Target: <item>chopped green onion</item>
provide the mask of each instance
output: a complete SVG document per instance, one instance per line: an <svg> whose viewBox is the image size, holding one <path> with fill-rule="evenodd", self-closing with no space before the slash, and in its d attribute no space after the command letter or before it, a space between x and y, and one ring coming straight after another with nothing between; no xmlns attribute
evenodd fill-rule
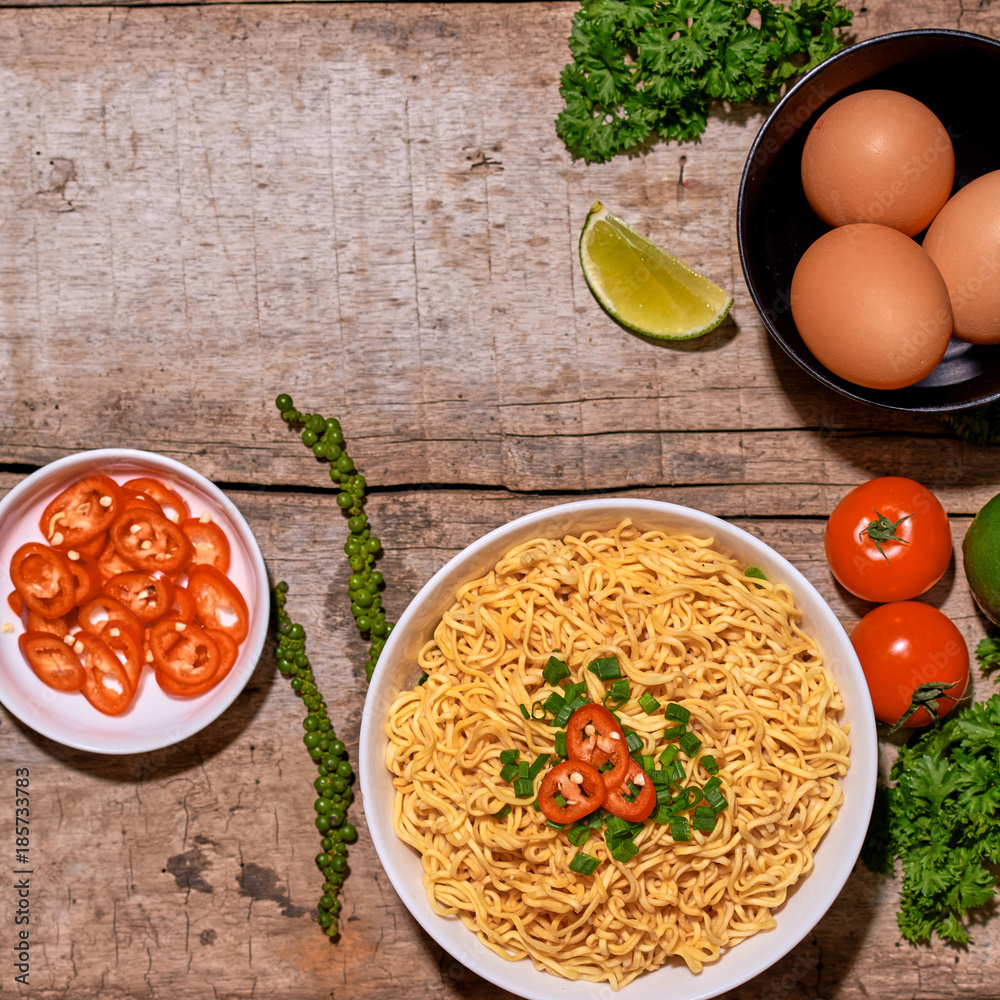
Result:
<svg viewBox="0 0 1000 1000"><path fill-rule="evenodd" d="M547 714L545 707L540 700L537 700L532 703L531 710L531 718L537 721L545 721Z"/></svg>
<svg viewBox="0 0 1000 1000"><path fill-rule="evenodd" d="M570 827L567 833L567 838L571 844L578 847L582 846L590 836L591 828L585 824L578 824Z"/></svg>
<svg viewBox="0 0 1000 1000"><path fill-rule="evenodd" d="M759 567L751 566L744 571L744 576L755 579L768 580L765 574Z"/></svg>
<svg viewBox="0 0 1000 1000"><path fill-rule="evenodd" d="M583 681L565 685L564 690L564 697L567 702L571 702L578 696L586 692L586 683Z"/></svg>
<svg viewBox="0 0 1000 1000"><path fill-rule="evenodd" d="M710 790L714 788L718 788L722 783L721 778L714 776L704 783L703 788L703 792L707 795Z"/></svg>
<svg viewBox="0 0 1000 1000"><path fill-rule="evenodd" d="M679 795L674 800L672 806L672 810L675 814L688 810L701 800L703 794L700 788L689 786L680 791Z"/></svg>
<svg viewBox="0 0 1000 1000"><path fill-rule="evenodd" d="M696 756L702 745L702 741L692 732L685 732L679 738L678 742L682 751L690 757Z"/></svg>
<svg viewBox="0 0 1000 1000"><path fill-rule="evenodd" d="M667 804L659 804L656 809L652 814L650 818L653 822L662 825L668 825L672 819L672 815Z"/></svg>
<svg viewBox="0 0 1000 1000"><path fill-rule="evenodd" d="M636 754L635 758L637 762L647 774L651 774L653 772L654 758L650 755L640 754Z"/></svg>
<svg viewBox="0 0 1000 1000"><path fill-rule="evenodd" d="M659 757L660 764L665 768L669 767L677 757L680 751L678 746L674 744L670 744Z"/></svg>
<svg viewBox="0 0 1000 1000"><path fill-rule="evenodd" d="M549 659L542 671L543 677L548 684L553 687L563 678L570 675L570 671L566 663L553 654Z"/></svg>
<svg viewBox="0 0 1000 1000"><path fill-rule="evenodd" d="M720 769L717 761L714 756L705 754L700 758L700 762L707 772L711 775L716 775Z"/></svg>
<svg viewBox="0 0 1000 1000"><path fill-rule="evenodd" d="M500 772L500 778L506 782L511 782L514 778L518 777L519 771L517 763L509 763L504 765Z"/></svg>
<svg viewBox="0 0 1000 1000"><path fill-rule="evenodd" d="M599 865L599 859L582 851L578 851L572 860L569 865L569 869L576 873L587 876L592 875Z"/></svg>
<svg viewBox="0 0 1000 1000"><path fill-rule="evenodd" d="M550 754L540 754L530 766L527 776L533 779L536 777L545 766L550 758Z"/></svg>
<svg viewBox="0 0 1000 1000"><path fill-rule="evenodd" d="M686 774L683 765L680 760L674 760L668 769L668 773L672 784L679 784L686 779Z"/></svg>
<svg viewBox="0 0 1000 1000"><path fill-rule="evenodd" d="M555 714L550 724L555 727L565 727L574 712L588 703L587 699L579 695L570 702L566 702Z"/></svg>
<svg viewBox="0 0 1000 1000"><path fill-rule="evenodd" d="M664 739L669 740L675 740L687 732L686 725L681 725L666 729L663 734Z"/></svg>
<svg viewBox="0 0 1000 1000"><path fill-rule="evenodd" d="M675 815L670 818L669 824L671 837L676 842L689 842L691 839L690 826L686 817Z"/></svg>
<svg viewBox="0 0 1000 1000"><path fill-rule="evenodd" d="M653 783L657 788L669 786L670 782L669 774L665 770L659 769L652 769L647 772L649 775Z"/></svg>
<svg viewBox="0 0 1000 1000"><path fill-rule="evenodd" d="M546 826L559 830L563 830L565 825L556 822L552 820L546 820Z"/></svg>
<svg viewBox="0 0 1000 1000"><path fill-rule="evenodd" d="M511 804L504 804L500 810L491 815L496 819L502 819L509 815L512 810Z"/></svg>
<svg viewBox="0 0 1000 1000"><path fill-rule="evenodd" d="M628 678L621 678L617 680L614 680L610 686L608 693L615 700L624 703L631 695L630 683Z"/></svg>
<svg viewBox="0 0 1000 1000"><path fill-rule="evenodd" d="M690 719L690 712L687 708L675 703L671 703L666 706L665 713L666 718L686 724Z"/></svg>
<svg viewBox="0 0 1000 1000"><path fill-rule="evenodd" d="M565 700L563 696L553 691L542 703L542 707L548 712L550 712L554 715L563 708L565 707Z"/></svg>
<svg viewBox="0 0 1000 1000"><path fill-rule="evenodd" d="M656 801L658 805L670 805L673 801L673 797L671 793L669 785L660 785L656 787Z"/></svg>
<svg viewBox="0 0 1000 1000"><path fill-rule="evenodd" d="M525 777L517 777L512 784L514 796L520 798L530 798L534 793L534 783L532 779Z"/></svg>
<svg viewBox="0 0 1000 1000"><path fill-rule="evenodd" d="M620 667L616 657L606 657L594 660L589 664L587 669L593 673L602 681L614 680L621 677Z"/></svg>
<svg viewBox="0 0 1000 1000"><path fill-rule="evenodd" d="M541 808L540 804L537 798L532 802L532 807L535 812L540 812Z"/></svg>
<svg viewBox="0 0 1000 1000"><path fill-rule="evenodd" d="M632 729L626 726L621 726L626 738L626 743L630 754L633 754L640 750L643 746L642 738Z"/></svg>
<svg viewBox="0 0 1000 1000"><path fill-rule="evenodd" d="M653 696L646 691L639 697L638 702L641 708L648 714L653 714L659 709L660 705L659 701Z"/></svg>
<svg viewBox="0 0 1000 1000"><path fill-rule="evenodd" d="M614 815L608 815L606 822L606 840L609 844L613 841L624 838L631 839L632 835L631 825L626 820Z"/></svg>
<svg viewBox="0 0 1000 1000"><path fill-rule="evenodd" d="M565 758L568 756L566 739L567 738L565 730L561 730L555 733L555 754L560 757Z"/></svg>
<svg viewBox="0 0 1000 1000"><path fill-rule="evenodd" d="M621 863L627 863L639 850L638 846L629 838L618 843L611 850L611 855L613 859Z"/></svg>
<svg viewBox="0 0 1000 1000"><path fill-rule="evenodd" d="M712 807L699 805L695 808L692 823L693 829L704 832L710 832L714 829L717 819L716 811Z"/></svg>
<svg viewBox="0 0 1000 1000"><path fill-rule="evenodd" d="M516 765L518 770L518 776L522 778L530 777L530 764L525 760L519 760Z"/></svg>
<svg viewBox="0 0 1000 1000"><path fill-rule="evenodd" d="M501 762L505 764L517 762L520 755L519 749L515 748L509 748L501 751L499 758Z"/></svg>
<svg viewBox="0 0 1000 1000"><path fill-rule="evenodd" d="M565 808L567 804L567 800L563 797L561 793L557 792L552 796L557 805L561 808Z"/></svg>
<svg viewBox="0 0 1000 1000"><path fill-rule="evenodd" d="M425 672L421 674L421 675L417 682L417 686L422 686L427 680L429 675Z"/></svg>
<svg viewBox="0 0 1000 1000"><path fill-rule="evenodd" d="M529 720L531 716L526 706L523 703L518 705L518 707L524 719Z"/></svg>
<svg viewBox="0 0 1000 1000"><path fill-rule="evenodd" d="M712 788L705 793L705 797L708 804L715 812L719 812L723 811L727 808L728 803L724 795L716 788Z"/></svg>

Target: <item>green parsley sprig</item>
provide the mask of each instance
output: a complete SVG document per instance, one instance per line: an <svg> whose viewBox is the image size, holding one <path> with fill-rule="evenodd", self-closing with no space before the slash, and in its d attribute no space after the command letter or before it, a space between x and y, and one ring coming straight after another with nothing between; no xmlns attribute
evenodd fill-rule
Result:
<svg viewBox="0 0 1000 1000"><path fill-rule="evenodd" d="M891 873L898 858L903 880L897 922L906 941L928 944L933 935L963 947L971 940L965 921L970 912L995 900L1000 859L1000 693L987 700L973 703L901 747L890 772L890 785L880 788L862 858L870 869Z"/></svg>
<svg viewBox="0 0 1000 1000"><path fill-rule="evenodd" d="M573 61L562 70L560 92L566 103L556 120L556 131L574 159L604 163L620 152L631 150L652 139L695 141L704 133L712 101L776 103L790 79L811 69L843 46L840 30L851 23L853 13L835 0L792 0L786 7L764 0L679 0L649 3L618 0L585 0L574 17L568 42ZM747 21L754 10L760 15L759 28Z"/></svg>

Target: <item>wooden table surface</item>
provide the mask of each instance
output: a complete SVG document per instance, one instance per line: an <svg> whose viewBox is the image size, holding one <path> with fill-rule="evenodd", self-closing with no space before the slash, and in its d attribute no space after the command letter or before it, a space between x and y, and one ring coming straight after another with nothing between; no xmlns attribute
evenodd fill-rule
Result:
<svg viewBox="0 0 1000 1000"><path fill-rule="evenodd" d="M335 727L355 755L365 688L365 654L346 603L345 527L324 471L278 417L273 397L288 391L300 408L340 417L351 453L370 483L369 519L384 544L385 605L393 619L440 564L483 532L529 510L578 497L625 495L685 503L730 519L764 539L801 568L849 627L869 608L833 583L821 551L825 517L848 488L879 474L904 474L930 485L946 505L957 544L975 511L998 490L998 451L961 442L940 421L856 405L809 380L769 340L744 286L736 248L736 193L746 154L767 108L718 108L700 145L657 144L645 155L591 167L571 160L553 129L574 4L291 3L118 5L43 1L0 6L0 495L50 460L100 446L149 449L186 463L226 489L254 529L273 581L287 580L293 616L303 622ZM331 944L317 928L313 769L301 743L301 705L279 673L269 644L244 692L213 726L163 751L111 758L65 748L0 710L0 758L10 790L16 768L31 769L31 985L17 984L12 962L13 875L0 892L5 933L0 996L116 1000L147 998L497 998L508 996L441 951L400 904L371 849L359 800L339 941ZM857 868L834 907L787 957L731 998L996 998L1000 924L978 928L969 951L902 944L894 920L899 884ZM732 316L717 332L685 346L653 345L614 326L590 296L576 261L576 238L589 206L596 198L734 293ZM854 0L856 38L907 27L948 27L1000 36L1000 7L949 0ZM956 620L972 646L984 632L957 562L927 597ZM12 808L0 831L12 846Z"/></svg>

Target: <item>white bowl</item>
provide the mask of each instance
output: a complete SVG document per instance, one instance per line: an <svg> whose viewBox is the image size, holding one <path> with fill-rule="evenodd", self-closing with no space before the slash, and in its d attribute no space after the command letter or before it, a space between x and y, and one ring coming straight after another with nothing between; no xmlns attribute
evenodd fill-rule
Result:
<svg viewBox="0 0 1000 1000"><path fill-rule="evenodd" d="M241 692L258 662L269 627L270 594L266 569L257 542L239 510L213 483L183 464L163 456L139 450L103 449L74 454L52 462L20 482L0 502L0 618L15 625L13 631L0 634L0 700L13 715L37 732L69 747L105 754L131 754L164 748L195 734L218 718ZM162 691L148 670L144 670L132 702L123 714L113 717L101 714L78 692L58 692L38 679L18 649L18 638L24 629L7 606L7 596L13 588L9 573L12 555L25 541L44 541L37 523L46 503L75 481L90 472L101 472L120 482L141 476L158 477L176 488L190 505L192 517L207 512L225 531L231 544L231 564L227 574L246 599L251 627L230 673L210 691L193 698L173 697Z"/></svg>
<svg viewBox="0 0 1000 1000"><path fill-rule="evenodd" d="M847 634L830 608L810 583L785 559L759 539L725 521L690 508L659 502L622 498L574 502L537 511L490 532L454 557L429 580L402 614L381 655L366 698L361 727L358 771L366 819L377 854L398 895L419 924L446 952L484 979L527 1000L571 997L575 1000L608 1000L615 995L627 1000L705 1000L742 985L780 959L808 934L838 896L852 870L865 836L874 797L878 755L875 721L864 676ZM535 537L559 538L589 529L610 530L627 516L641 529L714 536L717 547L789 586L803 615L803 628L817 643L845 701L843 721L850 723L851 767L842 782L844 805L816 851L814 871L796 885L776 915L777 927L744 940L695 976L681 962L642 975L614 994L608 984L573 982L536 970L529 959L509 963L485 947L459 919L437 916L427 901L418 854L395 837L392 824L394 789L384 758L387 739L383 730L389 708L399 692L414 685L420 675L415 656L453 601L457 586L485 574L509 548Z"/></svg>

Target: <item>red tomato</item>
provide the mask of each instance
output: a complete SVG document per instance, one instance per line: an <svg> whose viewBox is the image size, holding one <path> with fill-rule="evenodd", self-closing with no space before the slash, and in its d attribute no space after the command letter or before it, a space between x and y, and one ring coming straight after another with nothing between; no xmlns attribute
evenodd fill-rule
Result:
<svg viewBox="0 0 1000 1000"><path fill-rule="evenodd" d="M192 547L179 527L159 512L143 508L134 508L122 512L111 525L109 534L116 552L134 568L149 571L160 571L168 574L178 572L189 562Z"/></svg>
<svg viewBox="0 0 1000 1000"><path fill-rule="evenodd" d="M43 618L61 617L71 611L75 603L76 586L74 577L64 556L50 547L40 543L30 542L19 547L12 556L10 571L11 579L25 606Z"/></svg>
<svg viewBox="0 0 1000 1000"><path fill-rule="evenodd" d="M635 759L630 757L626 779L616 788L608 789L603 806L609 812L629 822L642 822L650 816L656 804L656 791L652 780Z"/></svg>
<svg viewBox="0 0 1000 1000"><path fill-rule="evenodd" d="M164 514L173 522L178 523L190 517L190 510L188 504L178 492L162 481L151 477L139 477L128 481L123 484L124 488L140 491L151 497L158 505Z"/></svg>
<svg viewBox="0 0 1000 1000"><path fill-rule="evenodd" d="M562 824L570 823L591 813L601 806L605 799L605 789L601 774L597 769L580 760L566 760L555 765L546 772L539 787L538 802L542 813L551 821Z"/></svg>
<svg viewBox="0 0 1000 1000"><path fill-rule="evenodd" d="M924 603L906 601L881 605L864 616L851 633L851 640L863 668L877 720L892 726L909 728L926 725L950 712L965 693L969 680L969 653L962 634L951 620L935 607Z"/></svg>
<svg viewBox="0 0 1000 1000"><path fill-rule="evenodd" d="M220 629L229 633L237 643L241 643L247 636L249 629L249 613L245 600L236 586L222 573L209 565L197 565L190 570L186 588L195 604L197 620L206 628Z"/></svg>
<svg viewBox="0 0 1000 1000"><path fill-rule="evenodd" d="M227 573L230 562L230 544L224 531L215 521L203 521L199 518L188 518L180 522L180 526L190 541L193 549L192 564L205 564L212 565L222 573Z"/></svg>
<svg viewBox="0 0 1000 1000"><path fill-rule="evenodd" d="M833 575L842 586L856 596L872 602L904 601L926 592L941 578L951 560L952 540L947 514L937 498L920 483L901 477L882 477L862 484L847 494L835 507L827 523L825 535L826 555Z"/></svg>
<svg viewBox="0 0 1000 1000"><path fill-rule="evenodd" d="M118 514L122 499L121 489L115 481L99 472L84 477L63 491L48 504L40 517L39 524L43 537L56 548L78 547L107 529Z"/></svg>
<svg viewBox="0 0 1000 1000"><path fill-rule="evenodd" d="M630 757L624 733L610 711L598 704L588 704L576 710L567 722L566 731L567 757L572 760L579 760L590 764L601 772L606 789L617 788L624 781L628 771ZM602 770L603 765L609 762L614 766L610 769Z"/></svg>
<svg viewBox="0 0 1000 1000"><path fill-rule="evenodd" d="M154 657L156 669L172 682L181 685L199 685L213 678L221 665L218 645L197 625L180 622L170 619L162 619L150 628L149 647Z"/></svg>
<svg viewBox="0 0 1000 1000"><path fill-rule="evenodd" d="M61 691L78 691L84 684L86 677L85 669L74 651L59 637L48 632L26 631L18 639L19 647L35 673L48 686Z"/></svg>
<svg viewBox="0 0 1000 1000"><path fill-rule="evenodd" d="M175 587L170 578L136 570L114 575L106 581L101 588L103 593L115 599L126 607L143 623L150 623L165 615L173 603Z"/></svg>
<svg viewBox="0 0 1000 1000"><path fill-rule="evenodd" d="M95 708L107 715L119 715L130 705L135 690L124 665L107 645L95 635L82 632L76 635L73 649L81 658L86 674L86 678L81 688L82 693Z"/></svg>

